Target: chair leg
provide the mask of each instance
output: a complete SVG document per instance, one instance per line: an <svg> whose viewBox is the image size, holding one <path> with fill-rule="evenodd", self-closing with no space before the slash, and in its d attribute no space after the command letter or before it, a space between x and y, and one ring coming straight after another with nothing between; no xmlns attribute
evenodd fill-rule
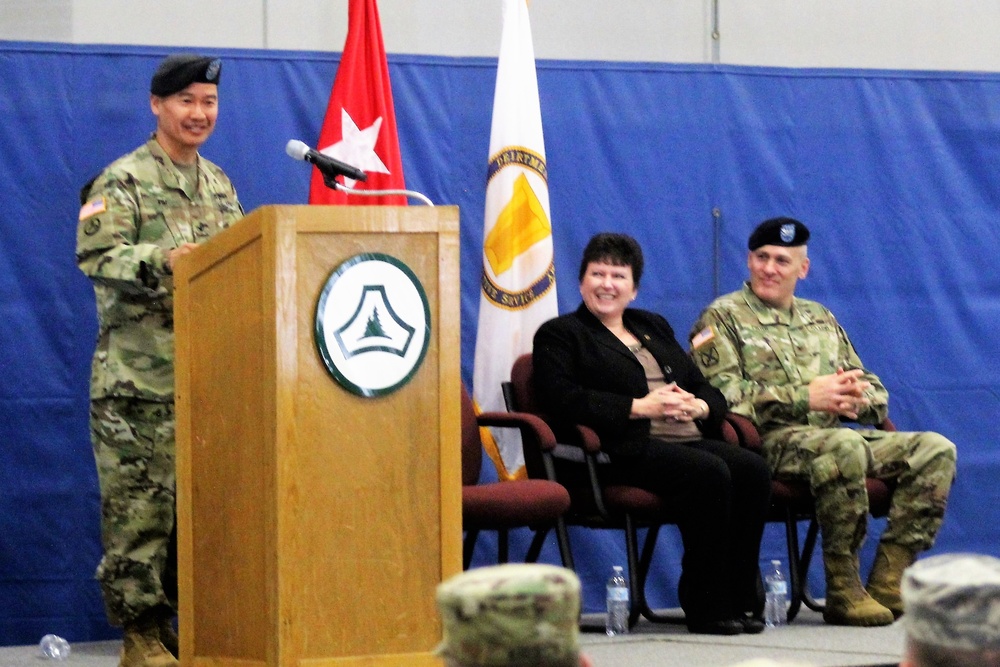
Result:
<svg viewBox="0 0 1000 667"><path fill-rule="evenodd" d="M630 629L635 626L642 608L645 604L643 587L641 586L639 572L639 561L636 528L631 513L625 513L625 529L627 560L630 594L630 609L628 623Z"/></svg>
<svg viewBox="0 0 1000 667"><path fill-rule="evenodd" d="M820 603L814 599L809 590L808 581L808 571L817 540L819 529L819 525L815 518L812 518L809 525L804 545L801 552L800 565L800 578L802 581L802 598L805 605L813 611L822 612L825 610L825 604Z"/></svg>
<svg viewBox="0 0 1000 667"><path fill-rule="evenodd" d="M645 539L639 564L639 589L641 593L640 601L641 603L640 612L648 621L659 623L665 623L682 624L686 622L684 616L658 614L650 608L645 592L646 583L661 525L654 525L649 528Z"/></svg>
<svg viewBox="0 0 1000 667"><path fill-rule="evenodd" d="M471 563L475 545L479 531L478 529L468 529L463 543L463 570L467 570Z"/></svg>
<svg viewBox="0 0 1000 667"><path fill-rule="evenodd" d="M535 530L533 538L525 557L525 563L532 563L536 562L539 556L545 540L551 528L544 526Z"/></svg>
<svg viewBox="0 0 1000 667"><path fill-rule="evenodd" d="M498 563L503 564L508 562L509 558L509 534L507 529L498 529Z"/></svg>
<svg viewBox="0 0 1000 667"><path fill-rule="evenodd" d="M564 567L575 571L574 560L572 554L570 544L568 531L564 520L561 516L556 522L555 528L562 562Z"/></svg>
<svg viewBox="0 0 1000 667"><path fill-rule="evenodd" d="M799 554L797 522L792 510L786 509L785 526L788 560L788 568L790 588L790 603L787 613L787 621L792 622L799 612L803 599L803 584L799 559Z"/></svg>
<svg viewBox="0 0 1000 667"><path fill-rule="evenodd" d="M574 563L569 544L569 538L567 529L564 520L561 518L556 521L554 526L558 543L562 565L569 569L574 569ZM535 534L525 558L525 562L537 562L538 557L550 530L553 528L549 526L545 526L536 530Z"/></svg>

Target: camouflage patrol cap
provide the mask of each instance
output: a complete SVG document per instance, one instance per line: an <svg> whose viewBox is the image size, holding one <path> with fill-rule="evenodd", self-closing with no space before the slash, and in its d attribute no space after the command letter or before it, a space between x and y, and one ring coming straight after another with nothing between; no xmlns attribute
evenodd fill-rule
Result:
<svg viewBox="0 0 1000 667"><path fill-rule="evenodd" d="M788 247L804 246L809 239L810 233L807 227L799 221L788 217L778 217L766 220L759 224L749 237L748 244L748 250L753 251L764 245L772 245Z"/></svg>
<svg viewBox="0 0 1000 667"><path fill-rule="evenodd" d="M922 643L964 650L1000 649L1000 559L979 554L946 554L921 560L905 570L901 590L904 603L906 627L908 636Z"/></svg>
<svg viewBox="0 0 1000 667"><path fill-rule="evenodd" d="M167 57L161 62L151 79L150 93L159 97L167 97L184 89L193 83L203 83L218 84L221 76L221 59L193 54L175 54Z"/></svg>
<svg viewBox="0 0 1000 667"><path fill-rule="evenodd" d="M579 663L580 580L572 571L565 568L542 564L506 564L469 570L438 585L437 604L442 617L444 638L436 653L463 667L503 667L536 665L576 667Z"/></svg>

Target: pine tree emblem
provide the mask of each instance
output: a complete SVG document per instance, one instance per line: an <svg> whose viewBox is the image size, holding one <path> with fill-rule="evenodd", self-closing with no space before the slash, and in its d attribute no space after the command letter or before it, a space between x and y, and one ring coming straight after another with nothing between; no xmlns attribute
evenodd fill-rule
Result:
<svg viewBox="0 0 1000 667"><path fill-rule="evenodd" d="M359 340L372 337L390 338L382 327L379 317L379 312L377 308L374 308L371 315L367 321L365 330Z"/></svg>

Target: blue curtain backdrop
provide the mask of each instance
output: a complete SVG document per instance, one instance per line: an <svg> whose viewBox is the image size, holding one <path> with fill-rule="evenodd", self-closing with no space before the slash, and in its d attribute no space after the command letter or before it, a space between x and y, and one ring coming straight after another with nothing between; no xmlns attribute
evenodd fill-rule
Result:
<svg viewBox="0 0 1000 667"><path fill-rule="evenodd" d="M1000 461L989 419L998 412L1000 296L998 209L1000 187L1000 74L780 69L542 61L538 71L549 171L561 313L577 306L577 263L584 243L596 231L617 230L634 234L647 252L647 269L637 305L664 313L683 339L701 308L717 293L737 289L745 276L745 239L755 223L768 216L791 214L810 224L812 271L799 293L829 305L852 335L861 355L892 391L891 415L901 428L939 430L959 443L959 476L935 552L966 550L1000 555ZM92 290L73 262L79 188L106 164L143 142L154 126L148 103L148 80L165 49L0 42L0 644L32 643L49 631L76 641L110 637L93 571L100 557L97 485L87 429L87 384L96 328ZM462 372L470 382L479 294L484 186L496 61L391 55L389 62L407 184L435 201L461 207ZM338 61L337 53L211 50L224 58L219 127L202 152L228 170L248 211L266 204L305 204L309 185L308 167L283 153L288 138L315 143ZM626 560L621 535L574 530L571 537L585 588L585 609L599 609L609 568ZM673 605L681 545L670 528L662 535L649 588L653 605ZM784 558L782 534L772 525L760 556ZM483 536L476 563L495 559L495 545ZM864 558L869 561L880 524L874 521ZM550 543L542 558L556 563L559 555ZM518 534L513 554L528 542Z"/></svg>

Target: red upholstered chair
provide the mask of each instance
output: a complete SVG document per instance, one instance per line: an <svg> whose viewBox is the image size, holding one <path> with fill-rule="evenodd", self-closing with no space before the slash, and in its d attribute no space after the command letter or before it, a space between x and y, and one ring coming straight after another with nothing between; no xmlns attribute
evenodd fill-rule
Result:
<svg viewBox="0 0 1000 667"><path fill-rule="evenodd" d="M629 625L634 626L640 615L654 622L684 623L683 617L661 615L651 610L646 599L645 585L660 528L665 524L675 523L675 519L659 496L637 487L621 485L602 485L597 471L607 457L601 453L601 441L592 429L578 424L573 430L555 433L560 444L550 448L539 448L524 442L524 456L529 478L556 480L569 489L572 503L565 519L568 524L598 529L623 530L625 539L631 602ZM532 356L526 353L516 360L512 369L510 382L504 384L504 395L509 409L545 417L535 397L532 382ZM638 534L639 528L647 528L646 536L640 548Z"/></svg>
<svg viewBox="0 0 1000 667"><path fill-rule="evenodd" d="M805 480L785 480L773 479L769 521L783 523L785 528L789 567L790 601L787 618L790 623L796 616L802 604L815 611L824 611L824 605L816 601L809 591L807 574L819 533L819 527L815 514L814 499ZM762 453L761 438L754 424L748 418L729 413L723 432L725 440ZM876 518L887 516L895 484L890 481L869 477L866 481L871 515ZM800 551L797 526L799 521L809 521L805 539ZM878 428L889 431L896 430L891 421L887 418Z"/></svg>
<svg viewBox="0 0 1000 667"><path fill-rule="evenodd" d="M479 484L483 456L480 426L492 426L520 429L522 441L537 449L552 448L555 444L554 436L549 428L535 416L501 412L487 412L476 415L474 405L464 385L462 391L462 504L464 537L463 550L463 568L469 567L478 535L483 530L493 530L498 532L498 562L504 563L508 561L509 529L523 527L534 528L535 534L526 555L525 562L536 561L548 532L555 527L563 565L573 567L568 536L562 517L570 506L570 497L566 489L556 482L542 479L518 480Z"/></svg>

